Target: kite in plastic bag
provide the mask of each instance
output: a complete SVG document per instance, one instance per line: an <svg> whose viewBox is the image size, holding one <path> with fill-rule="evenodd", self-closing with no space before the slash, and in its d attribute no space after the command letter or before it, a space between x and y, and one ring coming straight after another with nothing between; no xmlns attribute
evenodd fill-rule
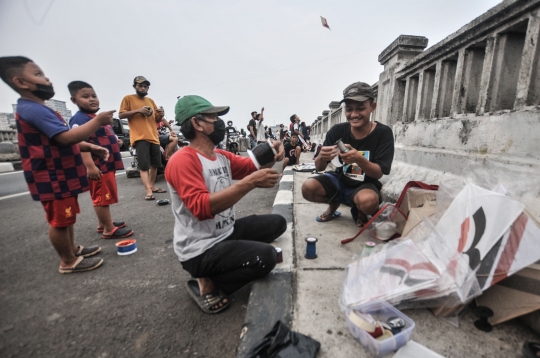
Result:
<svg viewBox="0 0 540 358"><path fill-rule="evenodd" d="M483 259L481 264L476 274L481 288L485 290L498 282L537 261L540 260L540 230L524 211L518 217L513 223L510 229L505 232L499 239ZM507 196L507 191L502 185L498 185L493 191Z"/></svg>

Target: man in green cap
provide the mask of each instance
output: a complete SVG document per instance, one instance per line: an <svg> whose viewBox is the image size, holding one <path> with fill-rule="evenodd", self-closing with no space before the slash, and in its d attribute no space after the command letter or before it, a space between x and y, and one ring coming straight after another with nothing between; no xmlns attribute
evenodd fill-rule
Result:
<svg viewBox="0 0 540 358"><path fill-rule="evenodd" d="M225 124L219 116L224 115L229 111L229 106L216 107L202 97L191 95L179 98L175 110L177 123L181 126L181 131L190 144L173 155L167 165L165 175L171 193L173 213L175 217L174 238L174 249L184 269L194 277L186 283L188 292L205 313L217 313L228 307L229 303L226 297L248 283L269 273L276 266L276 253L274 247L269 244L286 231L286 221L281 215L254 215L236 220L234 206L242 197L255 188L272 188L278 181L278 171L271 169L275 162L283 159L284 151L280 141L270 143L277 152L273 161L258 170L251 160L214 147L225 138Z"/></svg>

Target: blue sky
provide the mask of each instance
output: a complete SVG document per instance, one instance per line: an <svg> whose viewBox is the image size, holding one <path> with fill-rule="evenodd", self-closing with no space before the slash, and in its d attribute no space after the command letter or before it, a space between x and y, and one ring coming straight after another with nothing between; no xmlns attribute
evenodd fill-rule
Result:
<svg viewBox="0 0 540 358"><path fill-rule="evenodd" d="M231 106L231 111L223 118L233 120L240 129L247 125L251 111L265 107L265 118L269 124L287 123L291 114L295 113L307 123L312 123L331 101L341 99L342 90L355 80L374 84L383 68L377 61L379 53L401 34L426 36L433 45L500 2L492 0L454 1L427 0L335 1L304 0L296 1L258 1L98 0L1 0L0 5L0 56L18 55L27 56L40 65L55 86L56 99L70 102L66 84L73 80L83 80L92 84L100 98L102 110L118 109L124 95L133 93L132 83L134 76L143 75L151 81L149 96L164 107L168 118L174 119L174 107L177 95L196 94L204 97L214 104ZM16 103L17 95L2 82L0 86L0 112L11 112L11 103ZM321 27L320 16L326 17L332 31Z"/></svg>

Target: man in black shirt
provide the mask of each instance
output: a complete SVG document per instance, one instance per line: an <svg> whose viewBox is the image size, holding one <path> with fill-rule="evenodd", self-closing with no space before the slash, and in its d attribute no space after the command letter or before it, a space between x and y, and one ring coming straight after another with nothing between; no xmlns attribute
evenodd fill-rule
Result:
<svg viewBox="0 0 540 358"><path fill-rule="evenodd" d="M286 166L291 166L299 163L300 156L301 152L301 146L298 141L298 134L292 133L290 141L284 142L285 158L283 164L282 172L284 171Z"/></svg>
<svg viewBox="0 0 540 358"><path fill-rule="evenodd" d="M257 113L258 112L254 111L250 113L252 117L248 124L248 137L250 141L251 150L252 149L256 146L257 142L257 127L258 123L256 119L257 117Z"/></svg>
<svg viewBox="0 0 540 358"><path fill-rule="evenodd" d="M340 213L336 211L341 204L352 206L351 213L360 227L367 222L367 216L375 214L381 201L380 192L382 185L379 180L384 174L389 174L394 154L394 143L392 131L389 127L378 122L371 122L370 117L376 107L375 98L372 88L367 83L357 82L347 87L343 92L344 97L341 103L345 103L344 112L348 122L334 125L327 133L325 140L319 154L315 160L316 171L322 171L326 169L327 165L331 162L335 169L324 174L306 180L302 187L303 197L308 201L329 204L327 210L315 219L320 222L325 222L337 217ZM335 143L341 139L348 151L341 154Z"/></svg>

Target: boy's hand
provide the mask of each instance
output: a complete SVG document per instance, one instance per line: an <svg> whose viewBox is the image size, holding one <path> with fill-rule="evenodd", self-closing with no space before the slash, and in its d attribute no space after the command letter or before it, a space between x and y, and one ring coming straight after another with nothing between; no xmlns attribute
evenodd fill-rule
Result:
<svg viewBox="0 0 540 358"><path fill-rule="evenodd" d="M87 175L90 180L100 180L102 174L100 170L94 165L93 167L87 167Z"/></svg>
<svg viewBox="0 0 540 358"><path fill-rule="evenodd" d="M94 145L92 145L91 148L91 152L106 161L107 160L109 156L109 152L108 149L100 146Z"/></svg>
<svg viewBox="0 0 540 358"><path fill-rule="evenodd" d="M110 111L102 112L95 117L97 120L102 126L105 125L111 124L113 120L113 113L117 112L115 111L117 110L112 110Z"/></svg>
<svg viewBox="0 0 540 358"><path fill-rule="evenodd" d="M280 161L283 160L285 154L283 145L281 141L274 141L270 140L271 146L275 149L277 153L274 157L275 162L276 161Z"/></svg>

